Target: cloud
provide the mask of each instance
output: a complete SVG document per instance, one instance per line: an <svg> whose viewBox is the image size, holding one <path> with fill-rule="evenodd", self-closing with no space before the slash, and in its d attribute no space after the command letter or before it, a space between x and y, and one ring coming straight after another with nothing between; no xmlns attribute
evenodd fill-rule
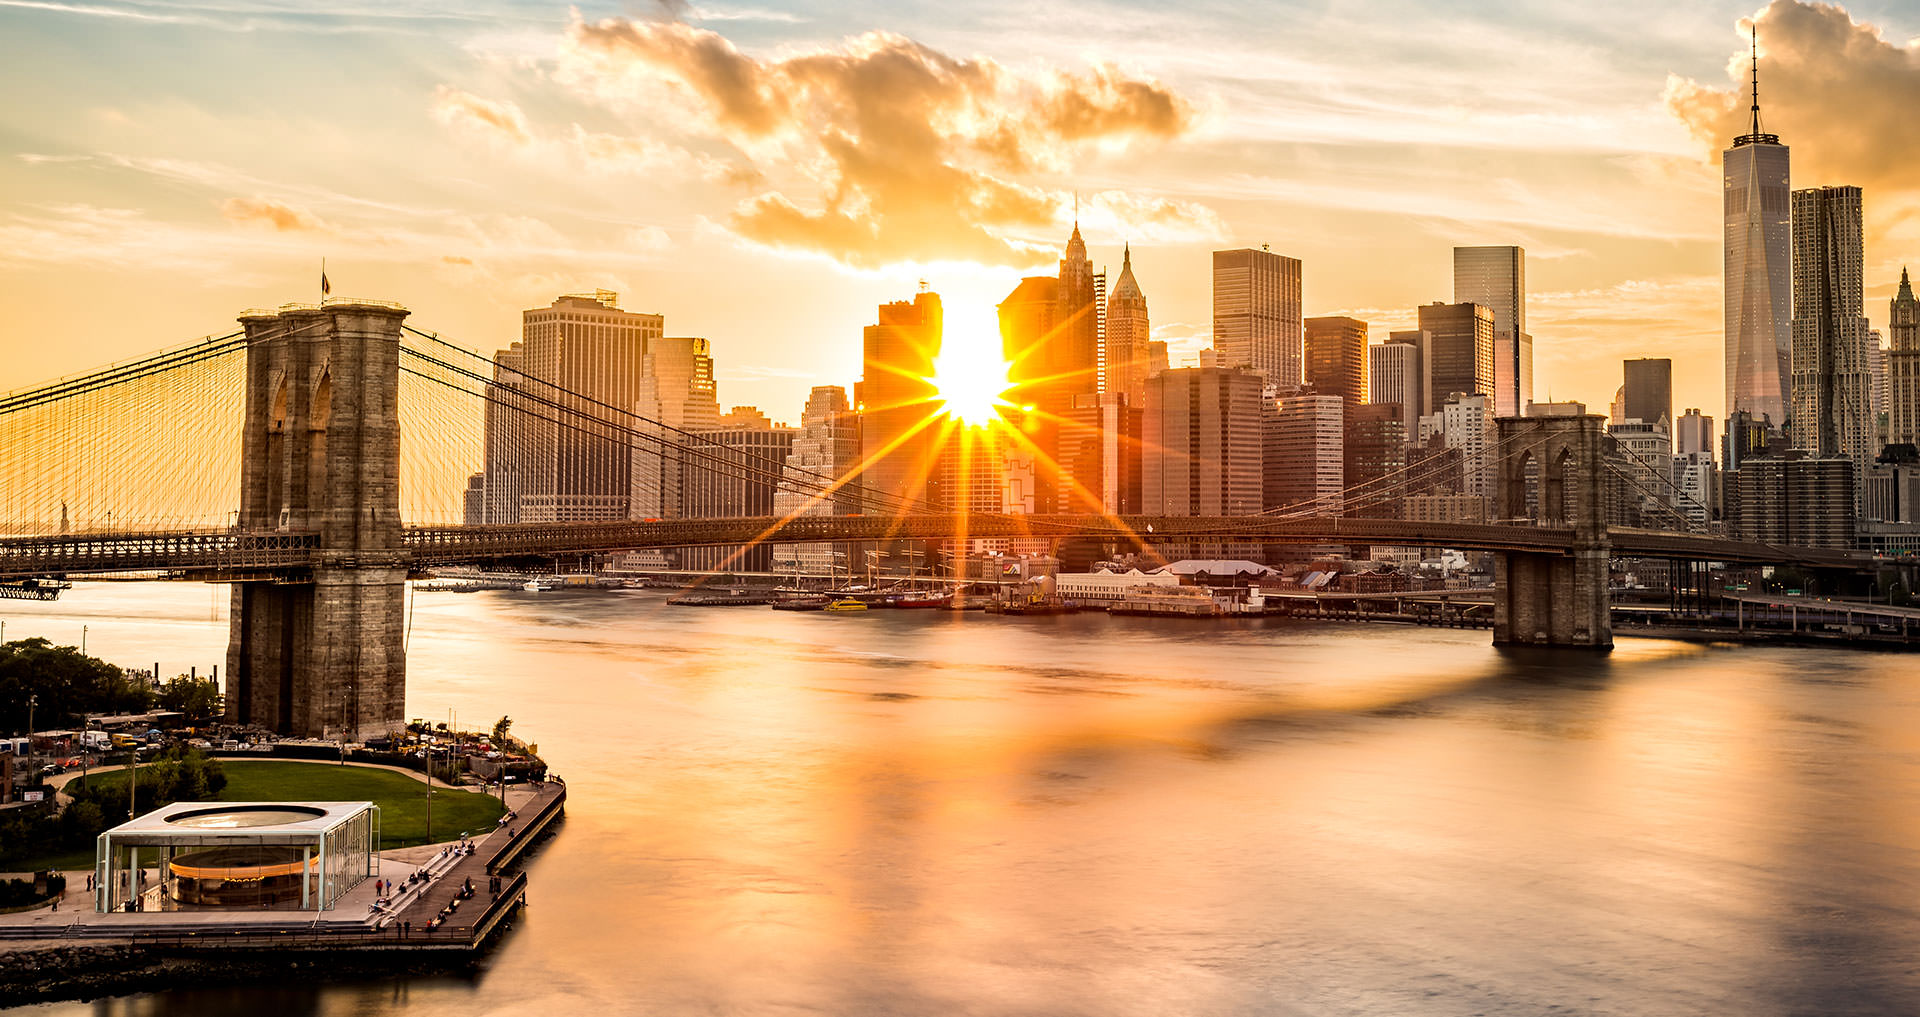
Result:
<svg viewBox="0 0 1920 1017"><path fill-rule="evenodd" d="M430 115L444 125L480 139L491 146L511 151L549 167L557 157L568 166L599 174L643 174L666 173L678 178L692 178L734 182L742 178L741 169L660 141L590 131L576 123L566 131L554 136L536 136L520 106L510 101L487 99L443 84L438 86L429 108ZM745 178L751 179L756 175L748 171Z"/></svg>
<svg viewBox="0 0 1920 1017"><path fill-rule="evenodd" d="M770 183L735 209L730 223L736 234L771 247L824 255L857 268L954 259L993 264L1031 265L1042 248L1023 239L1056 226L1062 196L1012 178L1039 169L1081 167L1090 157L1181 137L1193 124L1192 104L1161 85L1100 64L1083 73L1022 74L985 59L958 59L898 35L871 32L831 47L762 58L743 52L719 33L675 21L574 21L555 78L610 106L641 111L693 137L734 148ZM1205 220L1211 213L1168 205L1151 209L1155 217Z"/></svg>
<svg viewBox="0 0 1920 1017"><path fill-rule="evenodd" d="M303 209L265 198L248 198L234 197L226 200L221 207L222 215L231 222L238 224L259 223L269 225L277 232L330 232L330 227L317 216Z"/></svg>
<svg viewBox="0 0 1920 1017"><path fill-rule="evenodd" d="M1884 228L1894 219L1908 216L1920 198L1920 176L1913 173L1916 110L1920 110L1920 39L1898 44L1886 40L1876 26L1855 22L1843 7L1828 4L1774 0L1755 18L1740 21L1743 35L1749 24L1757 24L1761 49L1761 112L1764 130L1778 134L1792 149L1795 186L1851 184L1865 188L1868 218ZM1748 127L1749 51L1743 44L1729 62L1730 86L1722 88L1675 76L1668 81L1664 102L1712 159Z"/></svg>
<svg viewBox="0 0 1920 1017"><path fill-rule="evenodd" d="M512 102L490 100L441 84L436 90L430 110L433 116L444 125L473 131L484 136L516 146L525 146L533 141L523 112Z"/></svg>

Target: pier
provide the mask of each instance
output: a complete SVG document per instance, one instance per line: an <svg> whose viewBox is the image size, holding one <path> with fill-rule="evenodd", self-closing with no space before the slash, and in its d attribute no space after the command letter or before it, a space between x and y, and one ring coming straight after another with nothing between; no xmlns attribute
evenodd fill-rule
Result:
<svg viewBox="0 0 1920 1017"><path fill-rule="evenodd" d="M447 844L416 867L429 875L424 883L394 893L383 908L375 903L374 879L400 881L417 866L383 858L381 868L326 912L200 910L98 914L81 904L85 894L70 886L70 909L11 915L0 921L0 1007L56 999L135 992L148 984L177 984L184 970L214 980L242 980L307 968L375 974L443 969L473 963L492 946L527 902L529 882L522 865L529 851L563 819L567 792L563 783L547 781L520 793L511 814L497 829L468 841L470 852ZM470 879L473 896L461 898Z"/></svg>

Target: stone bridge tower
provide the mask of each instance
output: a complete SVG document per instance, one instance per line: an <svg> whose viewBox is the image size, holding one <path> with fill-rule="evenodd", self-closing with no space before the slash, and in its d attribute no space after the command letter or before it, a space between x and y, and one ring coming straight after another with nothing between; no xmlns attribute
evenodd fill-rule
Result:
<svg viewBox="0 0 1920 1017"><path fill-rule="evenodd" d="M407 570L398 508L399 432L397 407L400 330L407 311L396 304L341 302L321 306L291 305L278 312L250 312L239 319L249 337L238 530L315 533L318 542L311 574L265 576L233 586L226 713L230 721L254 724L291 736L359 739L388 732L405 722L404 593Z"/></svg>
<svg viewBox="0 0 1920 1017"><path fill-rule="evenodd" d="M1539 526L1571 528L1574 548L1570 554L1503 552L1496 557L1494 644L1608 648L1612 646L1609 582L1610 547L1603 494L1606 442L1603 416L1585 415L1565 417L1504 417L1497 419L1499 459L1496 512L1501 521L1528 520Z"/></svg>

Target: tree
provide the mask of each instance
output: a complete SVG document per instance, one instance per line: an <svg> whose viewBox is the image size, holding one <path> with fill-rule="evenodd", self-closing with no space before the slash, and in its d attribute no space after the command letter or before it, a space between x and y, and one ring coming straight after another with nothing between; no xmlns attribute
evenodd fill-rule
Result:
<svg viewBox="0 0 1920 1017"><path fill-rule="evenodd" d="M506 741L512 722L511 717L503 715L492 728L492 740L497 743Z"/></svg>
<svg viewBox="0 0 1920 1017"><path fill-rule="evenodd" d="M159 702L163 708L184 713L190 723L199 724L212 720L223 712L223 701L217 681L180 675L167 682L160 691Z"/></svg>
<svg viewBox="0 0 1920 1017"><path fill-rule="evenodd" d="M0 644L0 731L23 731L28 723L27 697L31 695L37 699L32 718L35 728L44 729L75 726L84 714L143 712L151 707L152 694L143 684L129 679L122 669L97 658L80 653L76 647L56 647L42 637Z"/></svg>

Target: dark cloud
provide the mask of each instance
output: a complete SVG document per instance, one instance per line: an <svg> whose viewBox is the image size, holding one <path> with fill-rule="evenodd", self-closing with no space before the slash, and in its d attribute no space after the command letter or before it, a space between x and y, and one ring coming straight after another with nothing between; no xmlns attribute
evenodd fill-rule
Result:
<svg viewBox="0 0 1920 1017"><path fill-rule="evenodd" d="M741 150L758 173L790 183L798 171L817 183L819 193L800 195L769 189L740 205L731 224L741 235L772 246L824 254L856 267L953 258L1000 264L1030 264L1034 252L1017 238L1053 223L1059 197L1008 178L1034 169L1063 166L1091 144L1167 140L1187 132L1193 119L1192 105L1163 86L1099 65L1082 74L1019 75L987 59L958 59L901 36L876 32L848 40L836 48L765 59L744 53L716 32L677 22L615 19L573 25L562 77L603 98L622 95L639 103L665 96L677 103L687 129Z"/></svg>

